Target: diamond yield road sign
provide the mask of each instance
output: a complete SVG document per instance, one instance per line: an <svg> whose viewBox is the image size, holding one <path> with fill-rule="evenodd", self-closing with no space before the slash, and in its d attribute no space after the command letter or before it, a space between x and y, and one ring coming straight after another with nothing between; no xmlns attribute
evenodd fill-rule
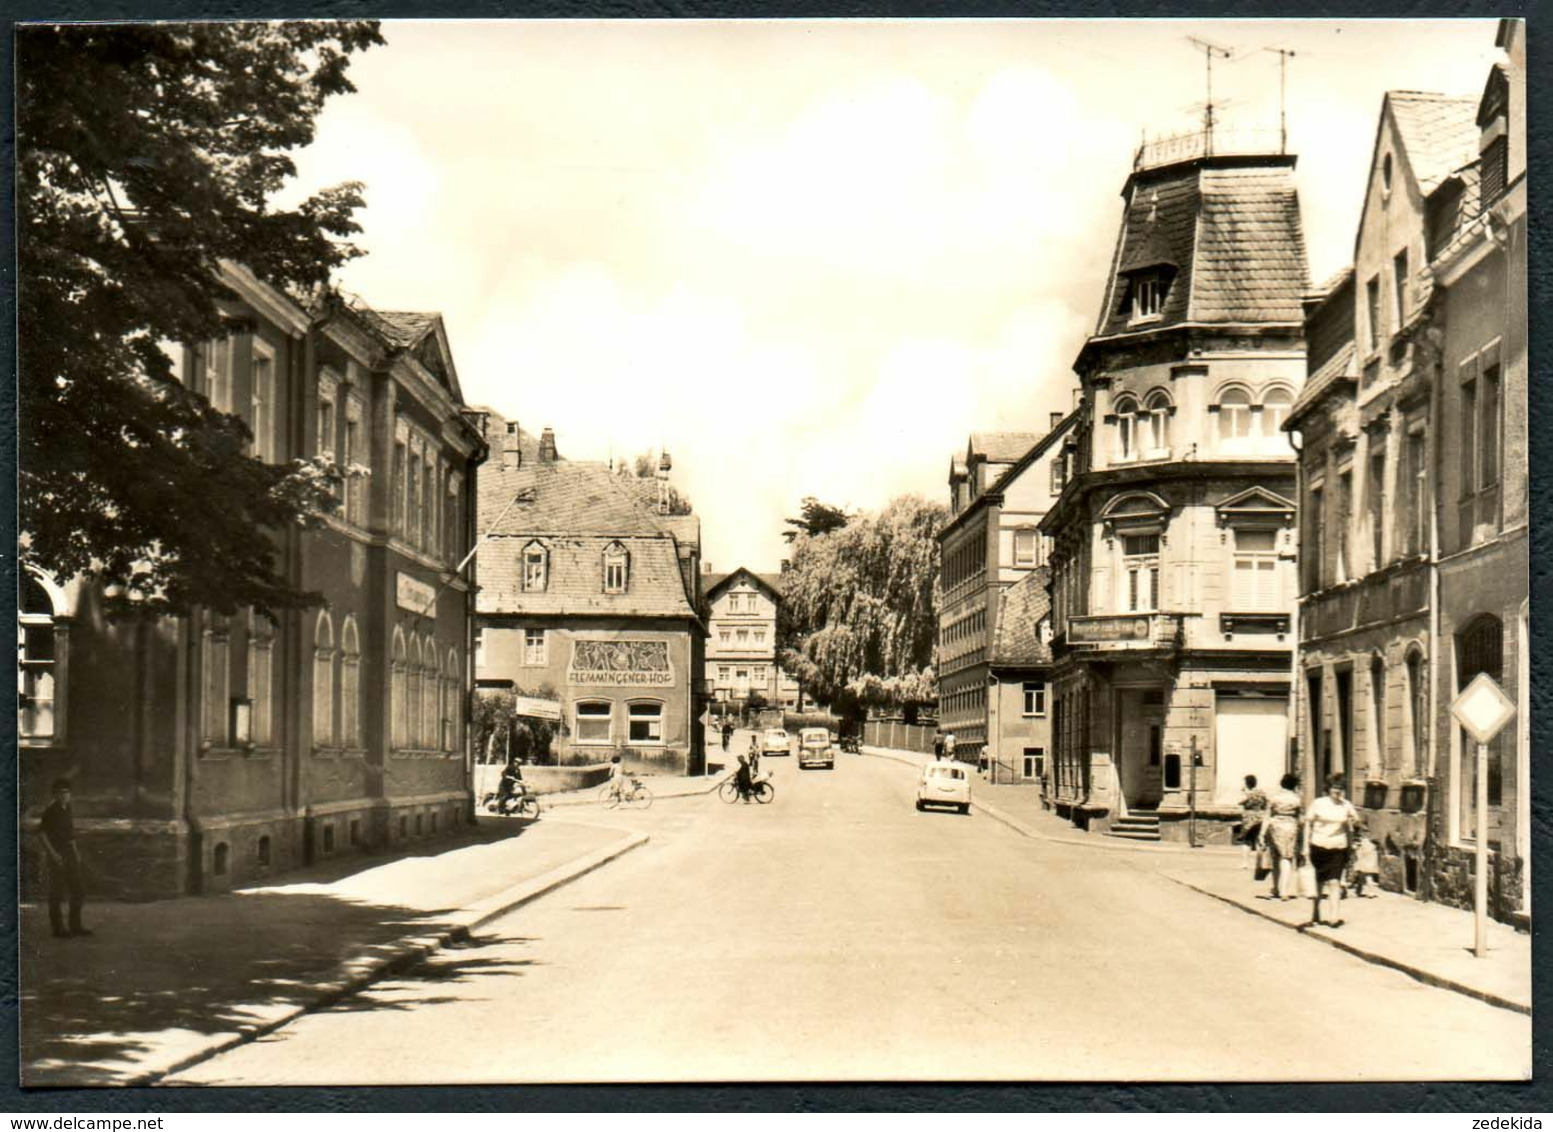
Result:
<svg viewBox="0 0 1553 1132"><path fill-rule="evenodd" d="M1488 744L1516 713L1515 705L1494 680L1485 672L1474 678L1452 703L1450 709L1453 716L1472 736L1477 743Z"/></svg>

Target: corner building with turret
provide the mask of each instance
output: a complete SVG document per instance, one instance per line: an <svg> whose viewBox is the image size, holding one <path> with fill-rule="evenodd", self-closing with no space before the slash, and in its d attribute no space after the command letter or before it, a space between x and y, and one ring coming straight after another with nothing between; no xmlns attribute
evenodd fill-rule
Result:
<svg viewBox="0 0 1553 1132"><path fill-rule="evenodd" d="M1270 787L1290 764L1288 719L1296 582L1295 456L1282 423L1306 376L1301 303L1309 279L1291 154L1217 152L1199 144L1183 158L1178 140L1168 148L1144 146L1122 191L1124 212L1096 328L1074 364L1082 389L1077 421L1064 446L1063 490L1040 525L1052 541L1053 672L1051 804L1080 827L1137 839L1186 839L1193 825L1200 840L1228 840L1247 773Z"/></svg>

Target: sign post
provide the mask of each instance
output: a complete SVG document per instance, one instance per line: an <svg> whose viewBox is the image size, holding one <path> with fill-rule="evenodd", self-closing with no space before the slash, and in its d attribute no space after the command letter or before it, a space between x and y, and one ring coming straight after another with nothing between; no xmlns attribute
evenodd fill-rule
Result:
<svg viewBox="0 0 1553 1132"><path fill-rule="evenodd" d="M1487 747L1516 713L1515 705L1494 680L1485 672L1477 675L1451 704L1450 710L1453 717L1469 734L1476 744L1475 765L1474 944L1474 955L1478 958L1486 957L1488 807L1487 802Z"/></svg>

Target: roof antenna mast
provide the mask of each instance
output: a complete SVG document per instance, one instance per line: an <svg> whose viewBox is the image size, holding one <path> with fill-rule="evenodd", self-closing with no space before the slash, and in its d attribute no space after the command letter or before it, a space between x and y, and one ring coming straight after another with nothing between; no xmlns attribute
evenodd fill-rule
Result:
<svg viewBox="0 0 1553 1132"><path fill-rule="evenodd" d="M1213 156L1214 106L1212 88L1212 63L1215 56L1227 60L1233 57L1233 50L1196 36L1187 36L1190 43L1196 48L1204 52L1206 67L1206 100L1204 112L1204 156Z"/></svg>
<svg viewBox="0 0 1553 1132"><path fill-rule="evenodd" d="M1279 47L1269 47L1262 50L1278 53L1280 60L1280 154L1287 154L1286 95L1286 70L1288 60L1296 56L1295 50Z"/></svg>

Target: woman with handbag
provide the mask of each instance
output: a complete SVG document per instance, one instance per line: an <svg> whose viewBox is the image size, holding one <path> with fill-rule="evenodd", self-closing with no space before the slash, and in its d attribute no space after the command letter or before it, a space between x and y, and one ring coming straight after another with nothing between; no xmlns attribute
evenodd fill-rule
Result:
<svg viewBox="0 0 1553 1132"><path fill-rule="evenodd" d="M1303 805L1300 796L1295 791L1299 784L1298 776L1291 773L1282 776L1278 789L1267 800L1266 816L1261 824L1258 842L1259 855L1270 852L1267 864L1272 876L1271 899L1295 899L1295 870L1300 854L1300 837Z"/></svg>
<svg viewBox="0 0 1553 1132"><path fill-rule="evenodd" d="M1264 791L1258 788L1256 775L1247 774L1244 778L1245 788L1241 802L1242 818L1235 837L1242 847L1241 869L1248 868L1255 848L1259 845L1261 829L1267 811L1267 797Z"/></svg>
<svg viewBox="0 0 1553 1132"><path fill-rule="evenodd" d="M1321 908L1324 892L1330 890L1334 906L1341 897L1342 875L1348 859L1352 831L1359 822L1359 816L1353 804L1344 798L1344 784L1341 776L1333 775L1327 779L1327 794L1312 803L1305 819L1305 841L1316 881L1311 926L1322 925ZM1325 924L1330 927L1340 927L1344 921L1336 919Z"/></svg>

